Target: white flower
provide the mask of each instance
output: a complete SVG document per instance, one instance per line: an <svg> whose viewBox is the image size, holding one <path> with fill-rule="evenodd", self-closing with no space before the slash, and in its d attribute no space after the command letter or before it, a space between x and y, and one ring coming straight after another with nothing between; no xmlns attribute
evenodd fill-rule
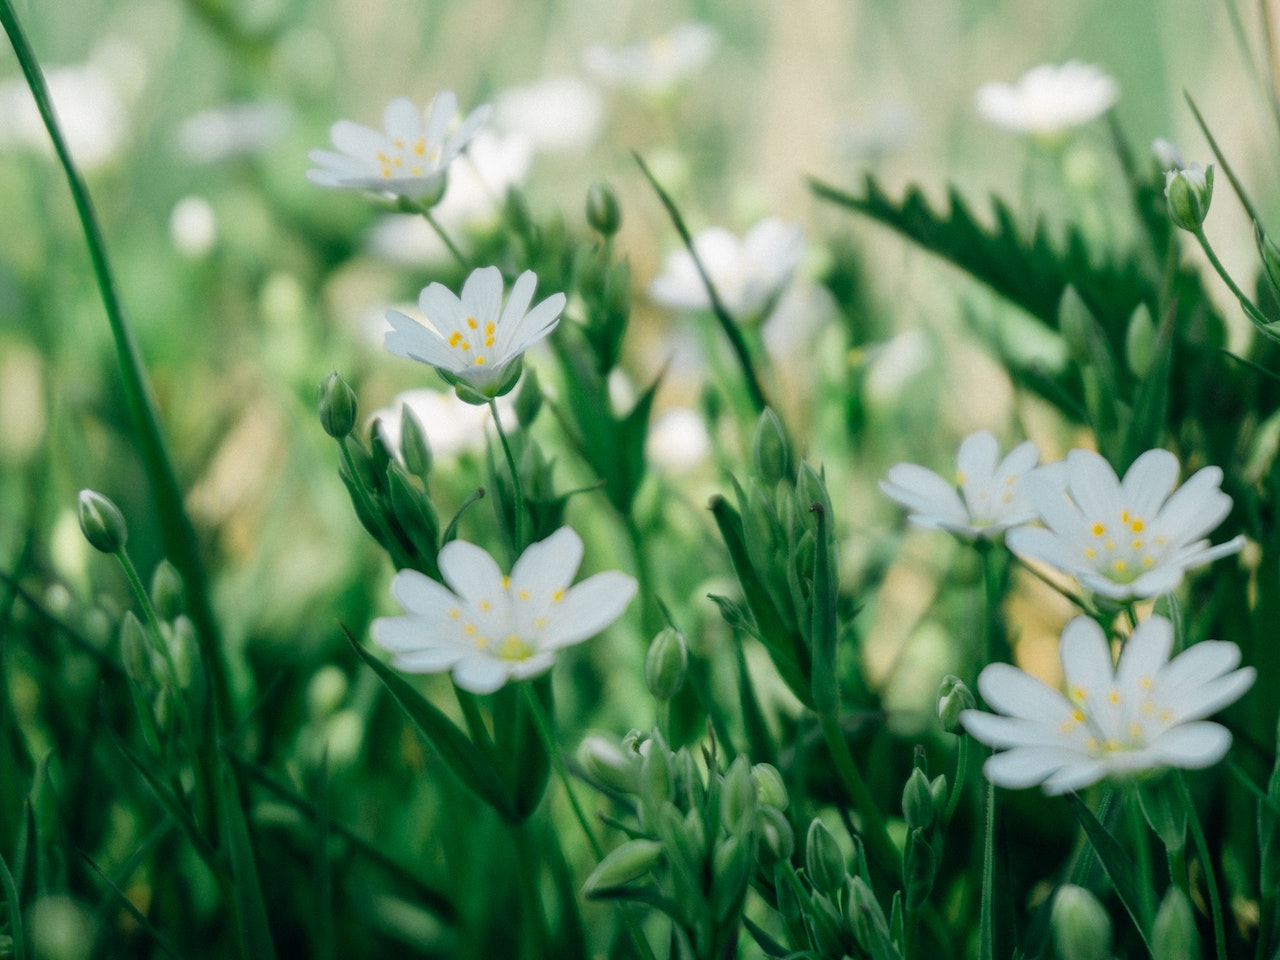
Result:
<svg viewBox="0 0 1280 960"><path fill-rule="evenodd" d="M47 69L45 79L63 137L76 163L85 171L103 167L115 159L124 146L129 133L128 111L117 82L108 68L91 61L80 65ZM52 153L48 134L24 78L0 83L0 145L20 144Z"/></svg>
<svg viewBox="0 0 1280 960"><path fill-rule="evenodd" d="M582 558L583 542L571 528L563 527L544 540L528 546L507 577L484 549L464 541L450 541L439 553L438 564L447 587L414 570L401 570L394 578L390 590L407 614L376 619L370 627L374 640L394 653L393 665L408 672L452 672L455 684L474 693L490 693L509 681L537 676L551 667L558 649L589 639L617 620L637 591L636 579L617 571L601 572L574 586L570 586Z"/></svg>
<svg viewBox="0 0 1280 960"><path fill-rule="evenodd" d="M442 91L434 97L425 114L408 98L394 99L384 110L384 131L377 131L346 120L337 121L331 128L331 138L339 153L316 149L309 153L310 160L319 166L307 172L308 178L321 185L376 190L412 199L434 192L451 163L461 152L487 118L489 108L486 104L471 111L451 134L447 131L457 112L457 97L452 91Z"/></svg>
<svg viewBox="0 0 1280 960"><path fill-rule="evenodd" d="M565 152L584 149L596 141L604 118L604 105L602 96L596 88L575 77L561 76L538 81L532 84L506 89L496 96L494 121L501 129L524 136L538 151Z"/></svg>
<svg viewBox="0 0 1280 960"><path fill-rule="evenodd" d="M291 111L285 102L276 100L230 103L200 111L186 118L177 131L177 146L187 159L196 164L208 164L264 152L278 142L287 131L292 121Z"/></svg>
<svg viewBox="0 0 1280 960"><path fill-rule="evenodd" d="M1236 700L1253 684L1257 672L1251 667L1237 669L1241 652L1233 642L1201 641L1170 660L1173 638L1171 622L1153 615L1139 624L1128 639L1116 665L1101 627L1087 616L1069 622L1060 637L1060 656L1065 678L1066 696L1012 665L1000 663L989 664L979 676L978 687L985 701L1004 716L966 709L959 718L967 731L981 742L1004 750L985 761L984 773L994 784L1015 789L1041 784L1050 795L1078 790L1109 776L1132 776L1166 767L1200 769L1220 761L1232 744L1227 728L1204 719Z"/></svg>
<svg viewBox="0 0 1280 960"><path fill-rule="evenodd" d="M504 308L502 301L504 281L497 266L474 269L465 283L460 298L438 282L422 289L418 303L427 320L427 326L393 309L385 314L393 329L386 334L385 345L392 353L432 365L449 381L459 388L462 399L493 398L511 390L519 376L524 351L551 332L557 324L565 303L564 293L554 293L529 310L538 279L531 270L519 275Z"/></svg>
<svg viewBox="0 0 1280 960"><path fill-rule="evenodd" d="M1090 121L1105 113L1118 99L1119 91L1115 81L1096 66L1070 61L1062 65L1043 64L1030 69L1014 84L988 83L981 86L975 96L976 107L980 115L993 125L1016 132L1051 138Z"/></svg>
<svg viewBox="0 0 1280 960"><path fill-rule="evenodd" d="M480 452L485 446L485 427L490 415L486 408L463 402L454 393L428 388L420 388L401 392L394 398L389 406L375 411L370 418L376 420L379 433L388 449L399 457L403 415L406 409L416 420L434 458L449 458L466 451ZM500 414L504 418L511 412L510 395L497 401Z"/></svg>
<svg viewBox="0 0 1280 960"><path fill-rule="evenodd" d="M646 438L645 451L648 459L672 474L687 473L705 461L711 449L711 440L704 418L696 411L686 407L678 407L669 410L656 417Z"/></svg>
<svg viewBox="0 0 1280 960"><path fill-rule="evenodd" d="M673 28L669 33L617 49L598 44L591 46L584 51L584 64L590 73L605 84L627 88L649 96L657 97L669 92L682 81L701 70L714 51L718 37L714 29L704 24L689 22Z"/></svg>
<svg viewBox="0 0 1280 960"><path fill-rule="evenodd" d="M1009 529L1034 520L1036 513L1026 494L1024 481L1039 461L1038 449L1032 441L1024 441L998 462L998 443L990 432L984 430L968 435L959 446L954 484L920 465L901 462L890 469L886 479L880 482L881 491L911 511L909 519L920 526L944 529L966 538L995 537Z"/></svg>
<svg viewBox="0 0 1280 960"><path fill-rule="evenodd" d="M708 228L693 238L693 247L727 311L735 318L748 317L765 308L789 281L804 252L803 228L798 224L789 224L775 218L766 218L752 226L741 240L724 228ZM662 273L650 282L649 295L661 305L678 310L710 309L709 295L689 252L682 249L667 256Z"/></svg>
<svg viewBox="0 0 1280 960"><path fill-rule="evenodd" d="M1228 515L1232 499L1220 490L1222 470L1205 466L1175 491L1179 466L1174 454L1157 448L1138 456L1121 482L1105 459L1091 450L1072 450L1056 483L1028 484L1028 495L1046 527L1025 527L1010 532L1005 542L1020 558L1043 561L1074 577L1088 590L1113 599L1148 598L1172 591L1180 584L1186 571L1238 551L1245 545L1243 535L1213 547L1205 537Z"/></svg>

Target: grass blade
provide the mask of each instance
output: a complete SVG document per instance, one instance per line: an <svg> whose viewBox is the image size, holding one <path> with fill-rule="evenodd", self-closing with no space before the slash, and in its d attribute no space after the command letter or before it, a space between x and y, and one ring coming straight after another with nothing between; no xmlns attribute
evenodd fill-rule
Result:
<svg viewBox="0 0 1280 960"><path fill-rule="evenodd" d="M228 847L232 881L233 908L236 914L241 951L246 960L273 960L276 956L254 854L253 846L233 767L229 764L224 764L220 783L222 793L223 831Z"/></svg>
<svg viewBox="0 0 1280 960"><path fill-rule="evenodd" d="M1152 918L1144 905L1159 901L1153 891L1146 891L1146 897L1140 890L1138 872L1132 860L1117 840L1102 824L1084 802L1075 793L1067 793L1066 798L1073 813L1079 822L1122 903L1133 920L1144 943L1151 949L1151 932Z"/></svg>

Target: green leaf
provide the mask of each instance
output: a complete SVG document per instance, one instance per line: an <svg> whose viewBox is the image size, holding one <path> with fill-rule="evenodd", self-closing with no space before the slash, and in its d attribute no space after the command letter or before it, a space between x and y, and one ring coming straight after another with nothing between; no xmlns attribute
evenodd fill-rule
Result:
<svg viewBox="0 0 1280 960"><path fill-rule="evenodd" d="M836 575L832 562L833 552L830 548L830 521L822 504L815 501L810 508L816 517L817 527L814 543L815 554L813 587L811 592L812 614L811 640L813 645L811 667L811 690L816 711L824 715L838 715L840 694L836 660L838 631L836 617Z"/></svg>
<svg viewBox="0 0 1280 960"><path fill-rule="evenodd" d="M245 960L272 960L276 955L254 854L253 843L248 827L234 769L229 763L222 765L220 782L223 834L228 847L231 876L231 885L241 950Z"/></svg>
<svg viewBox="0 0 1280 960"><path fill-rule="evenodd" d="M417 731L441 756L463 783L478 797L493 808L509 823L518 823L523 820L507 787L487 756L438 709L423 697L402 677L363 648L344 625L343 630L356 653L375 673L405 713Z"/></svg>
<svg viewBox="0 0 1280 960"><path fill-rule="evenodd" d="M1151 947L1150 934L1153 920L1146 906L1159 900L1153 891L1140 892L1140 876L1135 865L1119 842L1102 824L1084 802L1075 793L1067 793L1065 799L1079 822L1122 903L1133 920L1139 934L1149 951Z"/></svg>
<svg viewBox="0 0 1280 960"><path fill-rule="evenodd" d="M111 890L121 905L132 918L154 941L163 952L176 960L182 960L181 956L167 938L154 926L146 915L140 911L127 894L101 868L88 854L80 851L80 856L85 862Z"/></svg>
<svg viewBox="0 0 1280 960"><path fill-rule="evenodd" d="M1172 352L1172 335L1173 315L1166 316L1157 333L1152 362L1138 388L1132 412L1124 438L1120 462L1114 465L1122 475L1139 455L1146 450L1159 446L1169 407L1170 383L1173 363Z"/></svg>

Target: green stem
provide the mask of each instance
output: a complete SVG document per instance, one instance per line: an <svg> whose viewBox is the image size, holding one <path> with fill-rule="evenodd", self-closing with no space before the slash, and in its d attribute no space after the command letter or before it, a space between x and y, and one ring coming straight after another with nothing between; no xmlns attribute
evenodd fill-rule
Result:
<svg viewBox="0 0 1280 960"><path fill-rule="evenodd" d="M985 810L985 828L979 937L979 960L994 960L995 955L994 934L994 887L995 851L996 789L994 784L988 783Z"/></svg>
<svg viewBox="0 0 1280 960"><path fill-rule="evenodd" d="M545 916L540 892L542 884L540 858L532 833L532 823L525 822L511 826L521 878L519 884L523 921L520 925L521 938L525 947L524 955L533 960L544 956L548 939Z"/></svg>
<svg viewBox="0 0 1280 960"><path fill-rule="evenodd" d="M1004 636L1000 606L1002 581L997 553L990 541L983 540L978 544L983 570L985 605L984 630L983 665L999 662L1011 662L1011 650Z"/></svg>
<svg viewBox="0 0 1280 960"><path fill-rule="evenodd" d="M360 508L369 519L378 525L382 535L381 540L396 569L413 568L412 558L408 557L400 547L394 532L389 528L384 515L372 498L362 480L362 475L358 470L348 445L349 439L343 438L337 441L340 453L352 481L351 488L361 500Z"/></svg>
<svg viewBox="0 0 1280 960"><path fill-rule="evenodd" d="M511 476L515 498L514 538L515 554L518 557L527 545L524 529L526 508L521 481L507 436L502 426L495 399L489 399L489 406Z"/></svg>
<svg viewBox="0 0 1280 960"><path fill-rule="evenodd" d="M950 823L958 807L965 783L967 779L969 769L971 749L971 738L967 735L962 733L959 738L956 772L954 784L946 806L944 817L944 825Z"/></svg>
<svg viewBox="0 0 1280 960"><path fill-rule="evenodd" d="M838 774L863 822L863 832L867 850L873 861L896 883L900 883L902 878L901 855L890 838L882 815L876 806L868 788L857 768L836 716L827 715L820 717L822 731L833 759Z"/></svg>
<svg viewBox="0 0 1280 960"><path fill-rule="evenodd" d="M1189 825L1203 869L1209 894L1217 960L1227 960L1225 937L1222 908L1216 875L1204 831L1187 784L1181 773L1175 771L1172 775L1178 789L1178 794L1186 812Z"/></svg>
<svg viewBox="0 0 1280 960"><path fill-rule="evenodd" d="M1275 340L1280 340L1280 336L1271 330L1269 322L1254 303L1238 286L1226 270L1214 251L1202 227L1193 233L1216 272L1237 299L1241 307L1252 322L1262 333Z"/></svg>
<svg viewBox="0 0 1280 960"><path fill-rule="evenodd" d="M1131 791L1125 801L1128 827L1134 848L1136 863L1139 874L1138 894L1142 901L1141 906L1144 916L1155 917L1157 905L1153 900L1154 892L1154 869L1150 846L1148 839L1146 821L1140 808L1137 792Z"/></svg>
<svg viewBox="0 0 1280 960"><path fill-rule="evenodd" d="M454 258L464 270L470 270L470 264L457 246L448 234L435 218L429 208L421 207L420 212L432 229L441 240Z"/></svg>
<svg viewBox="0 0 1280 960"><path fill-rule="evenodd" d="M105 242L86 186L72 159L58 124L43 74L33 50L18 21L11 0L0 0L0 20L14 49L67 180L85 237L96 281L113 336L125 399L160 518L165 550L183 576L190 601L190 614L201 639L200 652L217 707L212 714L224 716L230 713L230 685L208 583L193 524L185 508L182 495L159 422L156 406L140 353L124 313L107 256Z"/></svg>

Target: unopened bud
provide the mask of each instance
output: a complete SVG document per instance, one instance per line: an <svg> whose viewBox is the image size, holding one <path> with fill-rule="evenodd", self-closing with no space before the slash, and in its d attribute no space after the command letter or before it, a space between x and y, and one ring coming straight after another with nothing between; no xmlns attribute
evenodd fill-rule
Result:
<svg viewBox="0 0 1280 960"><path fill-rule="evenodd" d="M964 682L954 675L947 675L941 683L938 696L937 711L943 730L948 733L961 734L960 714L965 710L976 708L976 701L972 693Z"/></svg>
<svg viewBox="0 0 1280 960"><path fill-rule="evenodd" d="M1062 960L1107 960L1110 954L1111 936L1111 920L1105 908L1092 893L1081 887L1068 884L1060 887L1055 896L1051 912L1051 922L1058 953Z"/></svg>
<svg viewBox="0 0 1280 960"><path fill-rule="evenodd" d="M763 865L770 867L779 862L790 860L795 850L795 836L790 822L782 811L775 807L764 806L758 809L756 826L759 843L757 856Z"/></svg>
<svg viewBox="0 0 1280 960"><path fill-rule="evenodd" d="M616 233L621 223L621 213L615 194L610 186L603 182L596 182L589 188L586 201L586 218L591 227L607 237Z"/></svg>
<svg viewBox="0 0 1280 960"><path fill-rule="evenodd" d="M171 620L182 612L184 599L184 587L182 579L176 568L167 560L161 560L154 570L151 581L149 595L158 617L162 620Z"/></svg>
<svg viewBox="0 0 1280 960"><path fill-rule="evenodd" d="M322 427L329 436L340 440L349 435L354 427L356 420L358 405L354 391L336 371L326 376L319 386L317 407Z"/></svg>
<svg viewBox="0 0 1280 960"><path fill-rule="evenodd" d="M669 627L659 632L650 645L645 662L645 682L651 694L660 702L670 701L683 686L688 665L687 645L683 634L673 628Z"/></svg>
<svg viewBox="0 0 1280 960"><path fill-rule="evenodd" d="M425 481L430 472L432 464L432 456L421 424L407 404L402 404L400 415L400 453L406 469L411 475L421 478Z"/></svg>
<svg viewBox="0 0 1280 960"><path fill-rule="evenodd" d="M757 796L755 784L751 774L751 765L745 756L739 756L734 761L726 773L721 792L721 816L726 829L732 833L744 828L753 820L757 805Z"/></svg>
<svg viewBox="0 0 1280 960"><path fill-rule="evenodd" d="M1126 329L1125 344L1125 355L1128 368L1137 378L1143 379L1150 368L1155 356L1156 327L1148 307L1145 303L1139 305L1132 314Z"/></svg>
<svg viewBox="0 0 1280 960"><path fill-rule="evenodd" d="M816 818L810 824L806 838L805 859L806 872L815 889L834 898L838 890L844 886L847 872L843 854L834 836L820 819Z"/></svg>
<svg viewBox="0 0 1280 960"><path fill-rule="evenodd" d="M92 490L85 489L80 492L78 504L78 517L82 533L91 546L103 553L114 554L123 550L127 541L127 525L118 507L108 498Z"/></svg>
<svg viewBox="0 0 1280 960"><path fill-rule="evenodd" d="M1171 885L1162 902L1153 922L1151 937L1151 953L1153 960L1198 960L1201 956L1198 933L1190 901L1178 885Z"/></svg>
<svg viewBox="0 0 1280 960"><path fill-rule="evenodd" d="M781 811L785 811L789 804L789 798L786 786L779 771L773 766L767 763L754 764L752 771L752 777L756 786L758 802L762 805L771 806Z"/></svg>
<svg viewBox="0 0 1280 960"><path fill-rule="evenodd" d="M591 897L607 890L615 889L641 877L659 864L663 854L663 846L658 841L638 838L625 842L605 856L584 882L582 890L586 896Z"/></svg>
<svg viewBox="0 0 1280 960"><path fill-rule="evenodd" d="M606 788L620 794L627 795L637 793L639 786L640 769L642 762L638 753L633 750L628 750L605 737L595 734L586 736L580 744L577 753L578 762L589 777Z"/></svg>
<svg viewBox="0 0 1280 960"><path fill-rule="evenodd" d="M904 788L902 800L902 807L905 821L910 829L928 830L933 824L935 817L931 788L928 777L917 767L912 772Z"/></svg>
<svg viewBox="0 0 1280 960"><path fill-rule="evenodd" d="M1211 164L1207 169L1193 163L1189 168L1167 171L1165 193L1170 216L1176 226L1193 233L1199 232L1209 211L1213 191L1214 169Z"/></svg>
<svg viewBox="0 0 1280 960"><path fill-rule="evenodd" d="M127 611L121 620L119 641L121 660L126 674L134 684L144 687L150 684L152 678L150 645L145 634L145 629L140 621L132 611Z"/></svg>
<svg viewBox="0 0 1280 960"><path fill-rule="evenodd" d="M775 412L767 407L758 419L754 436L752 453L754 469L758 477L772 488L779 481L790 478L791 474L790 453L785 430Z"/></svg>
<svg viewBox="0 0 1280 960"><path fill-rule="evenodd" d="M180 688L185 689L190 685L197 651L195 627L191 620L186 615L180 615L163 626L164 638L168 646L175 675L174 679Z"/></svg>

